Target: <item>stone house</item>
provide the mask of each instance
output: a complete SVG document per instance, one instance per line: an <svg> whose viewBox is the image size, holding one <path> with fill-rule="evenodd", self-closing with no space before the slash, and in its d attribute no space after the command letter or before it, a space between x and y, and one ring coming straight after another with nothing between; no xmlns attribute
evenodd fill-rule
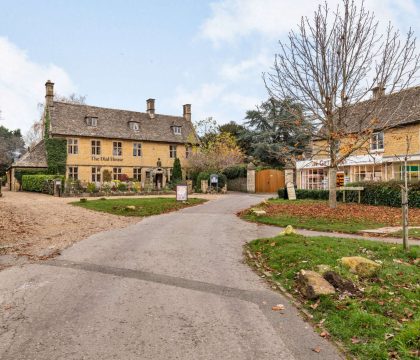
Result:
<svg viewBox="0 0 420 360"><path fill-rule="evenodd" d="M374 130L369 141L362 147L346 158L339 168L337 174L337 186L342 186L349 182L368 181L377 181L400 180L404 173L404 167L402 161L407 153L408 159L407 173L410 181L418 181L420 177L420 87L414 87L386 96L383 88L376 88L372 98L353 106L345 118L344 131L345 135L340 141L340 149L344 148L349 142L354 141L353 134L365 126L358 121L362 119L366 122L372 121L374 125ZM297 187L303 189L328 189L328 170L329 160L327 154L328 148L325 140L312 140L312 156L309 160L298 161L296 165L296 177Z"/></svg>
<svg viewBox="0 0 420 360"><path fill-rule="evenodd" d="M183 105L183 116L162 115L155 112L155 99L146 100L146 112L139 112L106 108L80 104L61 102L54 100L54 84L47 80L46 85L44 120L45 125L47 109L49 114L49 137L66 139L67 143L66 178L87 182L102 183L105 169L111 173L112 179L116 180L127 177L156 188L164 187L171 178L171 172L175 158L180 159L184 178L188 167L188 158L196 148L199 142L191 120L191 104ZM47 169L47 160L44 141L41 141L13 164L9 170L9 183L12 190L18 188L14 173L15 169Z"/></svg>

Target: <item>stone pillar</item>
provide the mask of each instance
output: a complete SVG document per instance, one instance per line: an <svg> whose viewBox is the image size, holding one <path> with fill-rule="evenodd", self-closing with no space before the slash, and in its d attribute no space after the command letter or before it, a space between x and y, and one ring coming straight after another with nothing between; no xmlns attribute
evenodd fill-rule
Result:
<svg viewBox="0 0 420 360"><path fill-rule="evenodd" d="M255 193L255 184L256 168L255 166L252 162L248 164L247 169L247 192L250 193Z"/></svg>
<svg viewBox="0 0 420 360"><path fill-rule="evenodd" d="M201 189L202 193L207 193L208 189L208 180L201 180Z"/></svg>
<svg viewBox="0 0 420 360"><path fill-rule="evenodd" d="M285 184L291 183L294 184L294 170L295 169L286 167L285 170Z"/></svg>

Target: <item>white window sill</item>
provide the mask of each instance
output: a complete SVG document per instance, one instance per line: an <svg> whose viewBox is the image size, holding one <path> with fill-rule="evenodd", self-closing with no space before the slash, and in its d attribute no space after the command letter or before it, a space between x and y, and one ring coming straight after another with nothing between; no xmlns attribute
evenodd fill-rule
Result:
<svg viewBox="0 0 420 360"><path fill-rule="evenodd" d="M371 149L370 152L373 153L384 153L384 149L379 149L375 150Z"/></svg>

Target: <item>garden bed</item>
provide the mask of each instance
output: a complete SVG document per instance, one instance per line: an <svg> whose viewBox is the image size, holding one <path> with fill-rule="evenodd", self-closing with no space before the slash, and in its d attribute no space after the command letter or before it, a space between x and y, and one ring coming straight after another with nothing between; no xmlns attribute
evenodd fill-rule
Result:
<svg viewBox="0 0 420 360"><path fill-rule="evenodd" d="M271 282L277 283L297 300L305 310L311 314L313 323L320 335L341 342L348 352L360 359L368 360L375 359L418 359L420 346L420 292L419 247L412 247L409 252L404 252L401 246L359 240L322 237L305 237L297 235L289 235L266 239L261 239L250 242L246 247L249 261L260 274ZM326 265L346 279L350 279L361 292L357 296L340 292L333 295L322 296L317 300L305 300L297 289L295 276L301 269L316 270L318 265ZM371 278L362 279L352 273L337 261L343 256L362 256L378 262L381 266L377 275Z"/></svg>
<svg viewBox="0 0 420 360"><path fill-rule="evenodd" d="M348 233L356 233L362 230L379 228L389 226L401 226L401 209L392 207L367 205L350 203L351 204L338 204L337 209L330 209L326 201L312 200L298 200L294 201L279 199L273 199L256 206L267 213L259 217L253 213L252 209L245 210L239 214L243 219L271 225L284 226L291 225L297 228L322 231L330 231ZM409 211L410 221L410 225L416 226L420 225L420 209L416 208Z"/></svg>

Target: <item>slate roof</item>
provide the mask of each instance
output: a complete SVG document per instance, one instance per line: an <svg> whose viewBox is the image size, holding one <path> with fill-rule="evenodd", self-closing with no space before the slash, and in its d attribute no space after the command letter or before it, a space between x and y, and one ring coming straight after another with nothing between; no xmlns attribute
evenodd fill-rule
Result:
<svg viewBox="0 0 420 360"><path fill-rule="evenodd" d="M374 130L381 130L398 126L411 124L420 121L420 86L414 87L391 94L382 96L377 100L370 99L359 103L348 108L348 112L345 116L345 120L343 126L344 132L349 133L354 133L371 126L373 120Z"/></svg>
<svg viewBox="0 0 420 360"><path fill-rule="evenodd" d="M36 145L23 155L10 166L16 168L22 167L25 168L29 167L34 168L47 168L47 162L45 144L43 140Z"/></svg>
<svg viewBox="0 0 420 360"><path fill-rule="evenodd" d="M192 123L181 116L173 116L157 114L152 118L146 113L123 110L105 108L86 105L73 104L55 101L51 113L51 128L50 132L52 135L79 136L97 138L126 139L132 140L151 141L174 143L185 143L194 141L198 143ZM88 126L86 122L86 117L97 117L97 127ZM129 122L137 122L139 125L139 131L132 130L129 126ZM182 135L174 135L172 126L180 126Z"/></svg>

